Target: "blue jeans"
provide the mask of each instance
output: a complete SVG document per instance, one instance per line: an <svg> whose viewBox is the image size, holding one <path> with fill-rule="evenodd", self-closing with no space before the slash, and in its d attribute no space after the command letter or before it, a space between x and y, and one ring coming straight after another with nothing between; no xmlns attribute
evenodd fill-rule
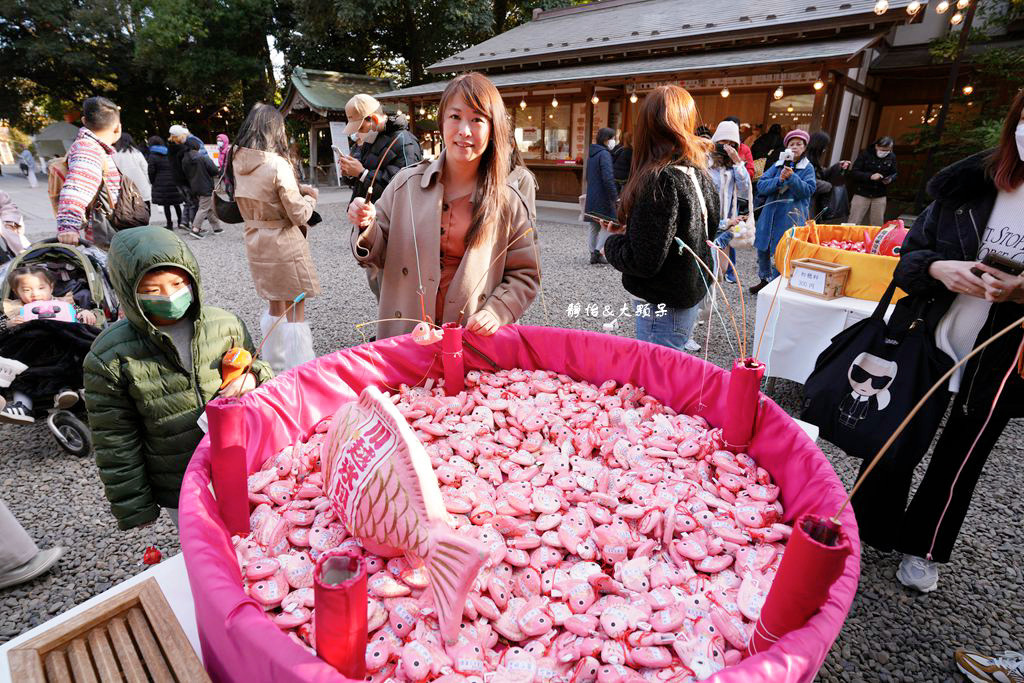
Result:
<svg viewBox="0 0 1024 683"><path fill-rule="evenodd" d="M589 252L600 251L604 246L605 242L609 236L608 232L603 230L597 222L593 221L588 221L589 225L588 246Z"/></svg>
<svg viewBox="0 0 1024 683"><path fill-rule="evenodd" d="M635 315L636 336L638 340L658 344L681 351L685 351L685 345L691 336L699 313L699 305L689 308L666 308L661 316L656 315L657 307L640 299L634 299L634 311L640 306L649 305L651 310L649 316Z"/></svg>
<svg viewBox="0 0 1024 683"><path fill-rule="evenodd" d="M774 264L773 256L773 252L766 250L758 250L758 275L762 281L772 281L780 275Z"/></svg>
<svg viewBox="0 0 1024 683"><path fill-rule="evenodd" d="M729 259L733 265L736 263L736 250L730 245L733 235L730 230L722 230L716 237L714 241L715 245L727 252ZM733 266L722 259L723 264L726 266L725 276L729 277L735 277Z"/></svg>

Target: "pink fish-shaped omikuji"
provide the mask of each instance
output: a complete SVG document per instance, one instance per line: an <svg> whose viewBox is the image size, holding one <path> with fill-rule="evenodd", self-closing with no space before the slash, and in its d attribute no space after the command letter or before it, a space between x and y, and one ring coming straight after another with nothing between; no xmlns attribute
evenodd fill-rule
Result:
<svg viewBox="0 0 1024 683"><path fill-rule="evenodd" d="M325 490L342 524L373 553L377 545L400 550L422 559L428 574L441 634L449 645L456 642L468 594L486 558L486 551L475 538L453 532L447 523L448 514L427 452L397 408L375 387L366 387L357 402L344 405L336 412L324 443L322 461L327 484Z"/></svg>

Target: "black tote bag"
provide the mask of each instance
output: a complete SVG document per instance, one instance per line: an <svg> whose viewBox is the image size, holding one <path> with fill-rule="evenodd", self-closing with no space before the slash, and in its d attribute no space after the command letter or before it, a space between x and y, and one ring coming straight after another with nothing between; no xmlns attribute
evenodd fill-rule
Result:
<svg viewBox="0 0 1024 683"><path fill-rule="evenodd" d="M834 337L829 347L818 356L813 371L806 381L801 419L819 426L821 436L854 457L869 459L873 457L923 396L955 362L934 343L934 328L925 319L931 300L909 297L900 301L890 323L883 318L897 286L892 282L870 317L856 323ZM934 393L887 452L892 457L905 450L909 453L924 453L935 435L949 400L950 393L944 387Z"/></svg>

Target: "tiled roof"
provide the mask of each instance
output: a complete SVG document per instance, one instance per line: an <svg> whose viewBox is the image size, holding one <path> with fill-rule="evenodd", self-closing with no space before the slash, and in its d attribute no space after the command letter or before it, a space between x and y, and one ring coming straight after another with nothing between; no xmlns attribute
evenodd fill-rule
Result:
<svg viewBox="0 0 1024 683"><path fill-rule="evenodd" d="M505 74L492 74L487 77L499 88L525 87L543 84L621 78L630 78L661 74L719 70L737 67L768 64L775 65L813 60L831 60L848 58L858 54L878 40L880 36L860 36L860 37L810 43L771 46L634 60L611 61L560 68L553 68ZM399 100L435 96L442 92L449 81L442 81L376 94L379 99Z"/></svg>
<svg viewBox="0 0 1024 683"><path fill-rule="evenodd" d="M740 40L753 34L797 32L803 24L812 30L824 28L825 21L839 25L887 25L908 20L905 10L910 0L890 0L888 11L881 17L874 15L874 0L687 0L606 0L585 5L540 13L537 18L427 67L432 74L494 68L503 65L536 65L566 57L575 58L582 55L619 54L656 47Z"/></svg>
<svg viewBox="0 0 1024 683"><path fill-rule="evenodd" d="M292 101L297 95L305 106L323 115L330 111L344 111L345 104L354 95L360 93L373 94L390 89L392 85L389 80L360 75L295 67L291 74L291 80L288 91L285 96L282 110L286 113L297 105Z"/></svg>

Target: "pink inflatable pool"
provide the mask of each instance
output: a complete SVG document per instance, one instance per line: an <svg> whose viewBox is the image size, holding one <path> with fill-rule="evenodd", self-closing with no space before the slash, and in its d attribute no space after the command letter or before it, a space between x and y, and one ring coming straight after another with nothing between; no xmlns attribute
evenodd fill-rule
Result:
<svg viewBox="0 0 1024 683"><path fill-rule="evenodd" d="M262 608L242 591L235 553L211 492L211 452L208 438L203 439L190 463L183 482L180 501L181 541L195 604L205 666L214 680L295 682L316 681L346 681L333 668L295 645L264 614ZM609 379L637 384L675 410L704 416L711 424L722 425L729 374L695 357L627 338L554 328L507 326L491 339L467 334L467 340L503 368L549 369L598 384ZM356 399L362 387L418 383L427 375L441 377L441 363L435 356L436 346L422 347L405 335L337 352L288 372L270 384L244 397L247 471L257 471L267 458L309 432L318 421L332 414L342 402ZM764 398L749 453L769 472L780 487L788 524L803 513L833 514L846 497L843 488L828 460L783 410ZM812 681L850 610L858 582L860 547L853 511L848 507L840 519L853 547L841 577L832 586L827 604L802 627L784 636L767 651L749 658L705 680L747 682ZM478 355L466 349L466 369L493 369Z"/></svg>

